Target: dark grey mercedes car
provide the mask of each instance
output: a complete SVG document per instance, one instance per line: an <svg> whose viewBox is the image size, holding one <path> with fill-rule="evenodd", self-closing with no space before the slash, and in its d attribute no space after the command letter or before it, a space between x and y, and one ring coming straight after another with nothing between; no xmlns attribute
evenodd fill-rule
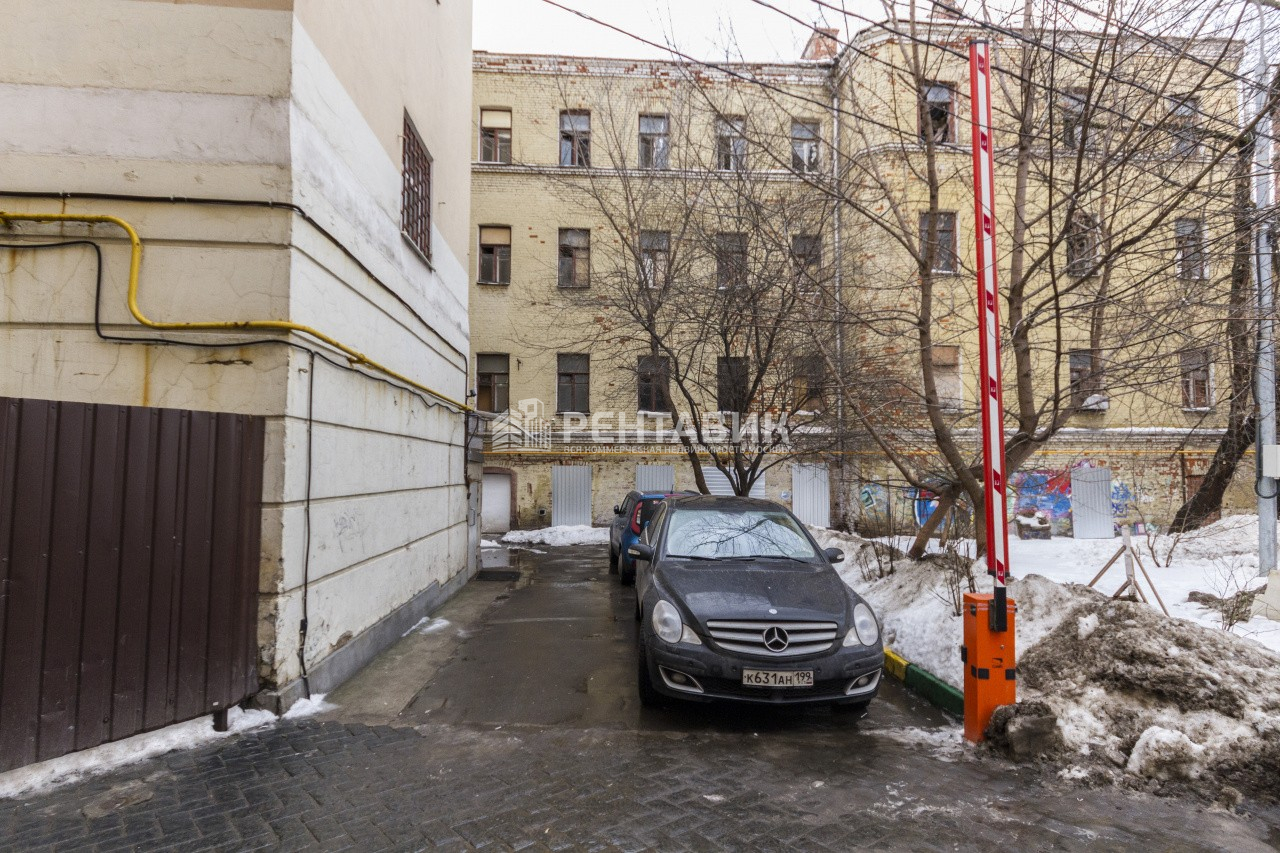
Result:
<svg viewBox="0 0 1280 853"><path fill-rule="evenodd" d="M802 524L787 509L771 501L739 497L679 496L663 500L638 543L628 549L637 564L638 688L642 704L655 704L662 696L694 700L718 699L768 704L827 703L854 708L865 707L878 691L884 652L877 620L869 605L843 582L831 564L844 558L838 549L821 550Z"/></svg>

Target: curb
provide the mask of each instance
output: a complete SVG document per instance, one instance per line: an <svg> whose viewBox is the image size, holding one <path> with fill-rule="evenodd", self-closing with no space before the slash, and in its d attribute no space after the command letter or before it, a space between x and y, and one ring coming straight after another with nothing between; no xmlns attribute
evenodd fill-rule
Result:
<svg viewBox="0 0 1280 853"><path fill-rule="evenodd" d="M944 711L958 717L964 717L964 698L962 692L921 667L908 661L886 646L884 652L884 670L903 683L905 687Z"/></svg>

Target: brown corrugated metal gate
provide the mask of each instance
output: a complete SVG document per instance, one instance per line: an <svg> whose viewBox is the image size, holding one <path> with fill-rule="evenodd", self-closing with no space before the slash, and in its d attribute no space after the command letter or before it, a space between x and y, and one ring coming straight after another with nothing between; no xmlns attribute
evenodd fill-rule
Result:
<svg viewBox="0 0 1280 853"><path fill-rule="evenodd" d="M229 707L256 691L256 598L259 564L264 422L261 417L190 411L0 398L0 772Z"/></svg>

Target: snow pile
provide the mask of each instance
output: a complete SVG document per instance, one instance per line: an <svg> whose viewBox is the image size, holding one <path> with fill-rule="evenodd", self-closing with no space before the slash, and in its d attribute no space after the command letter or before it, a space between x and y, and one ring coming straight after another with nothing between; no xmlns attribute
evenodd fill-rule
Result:
<svg viewBox="0 0 1280 853"><path fill-rule="evenodd" d="M584 525L576 526L556 526L533 530L510 531L502 537L501 542L507 544L544 544L550 546L609 544L609 529L605 527L595 527Z"/></svg>
<svg viewBox="0 0 1280 853"><path fill-rule="evenodd" d="M502 546L499 542L487 539L482 539L480 542L480 547L483 549L494 548L498 548Z"/></svg>
<svg viewBox="0 0 1280 853"><path fill-rule="evenodd" d="M211 717L207 716L98 746L0 774L0 799L12 798L97 775L179 749L191 749L243 732L273 724L278 718L269 711L257 709L243 710L233 706L228 713L228 732L214 731ZM312 698L297 701L284 716L293 719L309 716L336 707L324 701L324 694L316 694Z"/></svg>
<svg viewBox="0 0 1280 853"><path fill-rule="evenodd" d="M1280 656L1253 640L1222 630L1180 591L1202 582L1206 562L1257 553L1248 524L1235 519L1176 544L1172 566L1148 567L1171 611L1197 613L1198 621L1168 617L1148 604L1115 600L1082 584L1058 582L1076 575L1089 581L1119 546L1119 542L1027 541L1017 545L1055 545L1060 556L1039 561L1035 567L1065 579L1029 574L1010 581L1009 592L1016 604L1020 705L999 724L1026 731L1041 721L1054 736L1048 749L1036 751L1064 761L1064 779L1109 779L1159 787L1198 781L1280 799ZM841 547L847 559L837 566L843 578L872 604L883 624L886 642L908 660L961 688L963 672L959 656L963 627L953 603L956 593L967 590L970 571L978 591L991 591L991 578L957 555L935 555L912 562L882 543L825 530L813 530L822 547ZM1124 569L1098 586L1110 593L1121 583ZM1073 559L1073 544L1087 555Z"/></svg>

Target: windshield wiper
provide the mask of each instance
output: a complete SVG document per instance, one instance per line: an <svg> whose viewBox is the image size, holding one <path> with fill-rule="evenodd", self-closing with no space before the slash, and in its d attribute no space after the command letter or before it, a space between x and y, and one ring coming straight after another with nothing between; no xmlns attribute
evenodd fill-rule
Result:
<svg viewBox="0 0 1280 853"><path fill-rule="evenodd" d="M716 561L724 558L698 555L673 555L667 555L672 558L679 559L706 561Z"/></svg>

